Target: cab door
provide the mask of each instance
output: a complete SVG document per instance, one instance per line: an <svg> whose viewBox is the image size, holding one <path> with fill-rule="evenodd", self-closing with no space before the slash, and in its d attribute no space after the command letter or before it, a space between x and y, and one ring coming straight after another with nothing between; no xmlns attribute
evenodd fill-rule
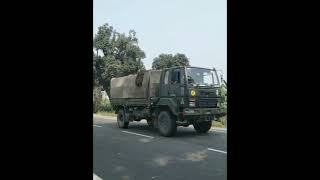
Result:
<svg viewBox="0 0 320 180"><path fill-rule="evenodd" d="M162 75L161 81L160 96L163 97L168 97L169 95L169 83L170 83L169 79L170 69L167 69L167 71L166 69Z"/></svg>
<svg viewBox="0 0 320 180"><path fill-rule="evenodd" d="M170 83L169 92L169 96L175 98L178 105L183 104L184 104L184 100L183 98L185 95L185 91L184 74L184 69L179 67L180 68L175 68L171 69Z"/></svg>

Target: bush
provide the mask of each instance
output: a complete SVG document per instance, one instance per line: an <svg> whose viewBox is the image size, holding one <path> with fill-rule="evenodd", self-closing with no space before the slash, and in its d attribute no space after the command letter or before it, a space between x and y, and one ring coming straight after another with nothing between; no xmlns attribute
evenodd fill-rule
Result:
<svg viewBox="0 0 320 180"><path fill-rule="evenodd" d="M100 87L94 87L93 90L93 111L94 113L98 112L102 105L102 94L101 92L102 88Z"/></svg>
<svg viewBox="0 0 320 180"><path fill-rule="evenodd" d="M227 113L227 90L226 86L222 85L219 89L219 96L221 96L221 99L219 103L219 107L221 108L222 112Z"/></svg>
<svg viewBox="0 0 320 180"><path fill-rule="evenodd" d="M222 116L224 117L219 117L214 119L214 125L217 127L225 127L226 129L227 125L227 116Z"/></svg>
<svg viewBox="0 0 320 180"><path fill-rule="evenodd" d="M222 85L219 89L219 96L221 96L221 99L219 103L219 107L220 107L222 112L225 114L227 114L227 87L224 85ZM227 115L222 115L224 116L216 117L214 120L218 122L221 122L222 125L227 126Z"/></svg>
<svg viewBox="0 0 320 180"><path fill-rule="evenodd" d="M221 128L225 128L224 124L223 126L222 123L217 121L213 121L213 122L212 126L215 127Z"/></svg>
<svg viewBox="0 0 320 180"><path fill-rule="evenodd" d="M109 100L105 99L106 100L103 100L99 109L99 111L110 112L114 112L114 111L111 104Z"/></svg>
<svg viewBox="0 0 320 180"><path fill-rule="evenodd" d="M97 113L98 111L107 112L114 112L114 111L109 100L107 99L102 99L102 94L101 92L102 88L100 87L94 87L93 92L93 113Z"/></svg>

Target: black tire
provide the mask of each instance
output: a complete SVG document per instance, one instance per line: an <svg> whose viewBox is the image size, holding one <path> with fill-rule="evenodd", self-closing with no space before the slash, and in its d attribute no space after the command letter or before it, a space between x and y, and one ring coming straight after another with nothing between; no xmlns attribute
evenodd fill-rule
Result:
<svg viewBox="0 0 320 180"><path fill-rule="evenodd" d="M176 122L174 118L169 112L165 111L161 111L158 117L158 128L160 135L167 137L173 136L176 132L177 131L177 127Z"/></svg>
<svg viewBox="0 0 320 180"><path fill-rule="evenodd" d="M207 133L210 129L212 125L212 121L204 121L202 122L194 123L193 125L195 130L199 133Z"/></svg>
<svg viewBox="0 0 320 180"><path fill-rule="evenodd" d="M127 129L129 124L129 122L125 122L125 113L123 109L120 109L118 112L117 117L117 121L119 128L122 128Z"/></svg>

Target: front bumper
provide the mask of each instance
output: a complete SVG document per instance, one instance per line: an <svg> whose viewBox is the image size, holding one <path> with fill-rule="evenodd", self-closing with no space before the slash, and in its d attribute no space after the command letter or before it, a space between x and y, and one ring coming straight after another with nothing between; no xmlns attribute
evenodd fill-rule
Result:
<svg viewBox="0 0 320 180"><path fill-rule="evenodd" d="M183 109L183 113L182 111L183 116L208 116L221 115L222 113L220 109L221 108L187 108Z"/></svg>
<svg viewBox="0 0 320 180"><path fill-rule="evenodd" d="M194 122L211 121L212 121L215 116L221 116L222 112L221 112L220 108L184 108L178 117L177 125L182 126L188 126L189 124L193 124Z"/></svg>

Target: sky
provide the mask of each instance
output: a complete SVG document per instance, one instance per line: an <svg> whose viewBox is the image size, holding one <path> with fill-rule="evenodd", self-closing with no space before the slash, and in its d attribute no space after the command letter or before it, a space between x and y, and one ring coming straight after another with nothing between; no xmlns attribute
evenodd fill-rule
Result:
<svg viewBox="0 0 320 180"><path fill-rule="evenodd" d="M94 0L94 20L93 33L97 33L98 27L106 23L114 27L117 32L128 34L129 30L132 29L136 31L136 36L139 41L139 46L145 53L147 57L142 60L147 70L151 68L153 59L162 53L184 53L189 59L190 65L200 67L222 69L224 79L227 79L227 4L226 0L133 0Z"/></svg>

